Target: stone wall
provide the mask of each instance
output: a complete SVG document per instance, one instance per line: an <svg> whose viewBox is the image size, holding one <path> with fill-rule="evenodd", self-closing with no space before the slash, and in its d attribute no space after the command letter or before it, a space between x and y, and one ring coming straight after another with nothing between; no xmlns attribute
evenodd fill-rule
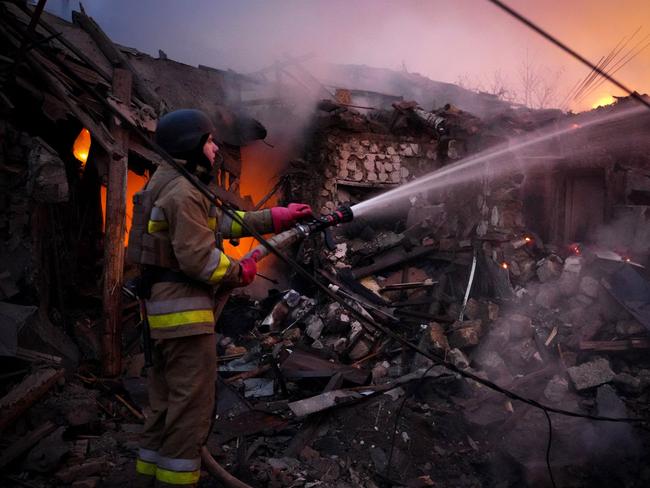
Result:
<svg viewBox="0 0 650 488"><path fill-rule="evenodd" d="M328 213L342 203L358 203L351 193L352 189L365 188L371 190L382 190L389 189L410 181L420 175L434 170L439 167L437 152L437 144L435 140L417 141L411 137L401 138L377 134L336 133L327 135L323 146L324 162L324 171L322 184L316 200L316 207L323 213Z"/></svg>

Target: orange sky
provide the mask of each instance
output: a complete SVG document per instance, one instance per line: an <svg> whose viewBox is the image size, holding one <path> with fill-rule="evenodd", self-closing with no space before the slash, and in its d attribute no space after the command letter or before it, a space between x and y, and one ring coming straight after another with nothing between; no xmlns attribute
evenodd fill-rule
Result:
<svg viewBox="0 0 650 488"><path fill-rule="evenodd" d="M559 99L589 70L485 0L276 0L272 1L234 0L190 0L181 2L170 0L86 0L83 5L115 41L157 56L160 48L171 58L191 64L202 64L248 72L267 66L284 54L301 55L312 52L318 61L375 66L400 69L404 64L409 71L418 72L436 80L455 82L460 79L469 80L471 85L489 85L497 71L514 89L517 85L518 71L526 55L549 83L557 87ZM505 0L508 4L541 25L586 57L594 61L607 54L621 39L641 27L637 40L650 33L650 0ZM638 91L650 93L650 47L616 74L623 83ZM621 91L606 84L579 104L570 105L573 110L589 108L598 99ZM64 16L71 3L63 0L49 0L48 9Z"/></svg>

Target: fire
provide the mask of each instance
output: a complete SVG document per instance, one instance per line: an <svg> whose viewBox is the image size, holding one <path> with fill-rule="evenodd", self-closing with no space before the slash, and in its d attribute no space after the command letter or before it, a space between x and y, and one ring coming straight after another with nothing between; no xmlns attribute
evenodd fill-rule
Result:
<svg viewBox="0 0 650 488"><path fill-rule="evenodd" d="M135 193L142 189L145 184L148 180L148 176L142 176L128 170L127 179L126 204L126 216L124 242L124 246L128 245L128 234L131 228L133 204L132 200ZM101 185L101 198L102 212L103 226L105 229L106 215L106 187Z"/></svg>
<svg viewBox="0 0 650 488"><path fill-rule="evenodd" d="M532 242L532 238L531 238L527 236L525 238L524 236L524 241L528 244Z"/></svg>
<svg viewBox="0 0 650 488"><path fill-rule="evenodd" d="M260 141L241 148L242 168L242 174L240 180L240 195L245 196L250 196L256 204L264 198L277 182L277 178L286 164L286 155L291 151L286 147L281 147L281 142L274 148L267 147ZM259 243L253 238L241 238L238 246L232 246L228 240L224 240L224 249L227 255L240 259ZM261 208L269 208L278 204L278 195L274 194Z"/></svg>
<svg viewBox="0 0 650 488"><path fill-rule="evenodd" d="M506 262L502 262L504 263L501 263L501 268L504 268L502 269L508 270L509 266Z"/></svg>
<svg viewBox="0 0 650 488"><path fill-rule="evenodd" d="M78 135L73 144L73 148L72 149L74 157L81 162L81 169L83 172L88 158L91 145L91 135L87 128L83 128Z"/></svg>
<svg viewBox="0 0 650 488"><path fill-rule="evenodd" d="M610 105L614 103L616 101L613 96L609 95L605 95L600 97L597 101L593 103L591 108L594 109L598 108L598 107Z"/></svg>

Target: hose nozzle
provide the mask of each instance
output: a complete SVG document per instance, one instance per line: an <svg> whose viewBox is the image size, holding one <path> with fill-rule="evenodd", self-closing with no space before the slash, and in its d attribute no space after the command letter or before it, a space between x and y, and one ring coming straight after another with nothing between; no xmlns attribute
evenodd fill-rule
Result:
<svg viewBox="0 0 650 488"><path fill-rule="evenodd" d="M308 226L310 233L324 230L326 228L349 222L353 220L353 213L351 207L346 205L341 205L329 215L325 215L317 218L312 221L302 224Z"/></svg>

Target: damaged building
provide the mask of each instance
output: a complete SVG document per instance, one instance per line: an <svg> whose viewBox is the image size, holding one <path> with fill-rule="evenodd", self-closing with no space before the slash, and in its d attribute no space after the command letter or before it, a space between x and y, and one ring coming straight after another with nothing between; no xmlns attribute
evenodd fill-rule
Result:
<svg viewBox="0 0 650 488"><path fill-rule="evenodd" d="M121 288L138 270L123 259L133 197L164 158L150 143L158 118L172 109L191 107L205 110L218 128L224 163L215 193L241 210L265 208L275 203L308 202L321 219L351 207L352 222L324 228L280 250L301 265L302 272L276 258L265 260L255 286L234 292L217 325L218 402L199 486L358 487L646 486L649 482L647 421L650 390L648 249L650 190L650 113L632 97L580 114L531 109L450 85L396 74L391 93L350 85L325 86L307 72L299 59L286 59L251 75L174 62L161 52L158 59L113 43L82 9L70 23L16 2L0 2L0 134L0 265L0 359L4 364L0 382L0 474L3 486L112 486L133 484L136 449L149 408L138 302ZM257 244L246 239L227 243L226 251L240 258ZM275 147L262 144L268 133Z"/></svg>

